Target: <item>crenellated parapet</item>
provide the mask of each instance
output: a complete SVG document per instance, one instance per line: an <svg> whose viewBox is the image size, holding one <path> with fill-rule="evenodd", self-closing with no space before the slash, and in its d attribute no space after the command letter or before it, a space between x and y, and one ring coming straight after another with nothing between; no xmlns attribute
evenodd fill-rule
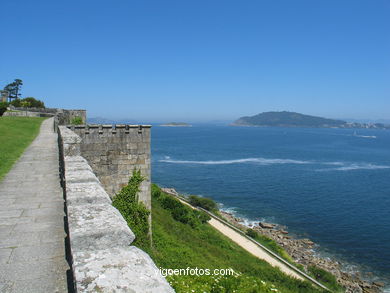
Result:
<svg viewBox="0 0 390 293"><path fill-rule="evenodd" d="M80 147L80 153L89 163L107 192L112 198L123 186L127 185L129 179L134 169L140 170L145 179L140 186L139 200L143 202L149 210L151 207L151 160L150 145L151 125L129 125L120 124L115 125L74 125L67 127L81 138Z"/></svg>

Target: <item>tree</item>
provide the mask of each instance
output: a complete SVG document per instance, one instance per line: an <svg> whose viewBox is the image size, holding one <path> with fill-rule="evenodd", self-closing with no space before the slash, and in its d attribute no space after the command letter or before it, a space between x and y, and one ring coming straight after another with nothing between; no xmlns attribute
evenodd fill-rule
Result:
<svg viewBox="0 0 390 293"><path fill-rule="evenodd" d="M20 79L15 79L14 82L11 83L5 86L4 89L6 91L9 93L9 100L11 103L12 99L17 99L21 95L20 93L21 87L23 84L22 80Z"/></svg>
<svg viewBox="0 0 390 293"><path fill-rule="evenodd" d="M25 103L25 107L43 108L45 108L44 102L41 101L36 99L33 97L27 97L21 100L22 103Z"/></svg>
<svg viewBox="0 0 390 293"><path fill-rule="evenodd" d="M15 107L34 108L45 108L44 102L43 102L32 97L27 97L23 99L15 99L9 104Z"/></svg>

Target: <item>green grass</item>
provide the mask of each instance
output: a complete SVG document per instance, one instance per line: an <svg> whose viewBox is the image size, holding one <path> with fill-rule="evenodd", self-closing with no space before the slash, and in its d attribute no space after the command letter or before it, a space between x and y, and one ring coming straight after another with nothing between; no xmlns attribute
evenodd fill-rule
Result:
<svg viewBox="0 0 390 293"><path fill-rule="evenodd" d="M326 284L328 288L332 290L334 292L345 292L345 289L337 282L336 277L332 274L324 270L314 266L309 266L308 269L310 275L316 279L324 284Z"/></svg>
<svg viewBox="0 0 390 293"><path fill-rule="evenodd" d="M153 196L152 201L152 213L153 247L140 247L148 252L159 268L171 269L201 268L206 269L223 269L232 268L238 275L226 277L203 276L199 277L193 276L189 277L177 276L167 278L177 292L215 292L277 292L272 289L287 293L304 292L325 292L308 283L289 277L267 263L253 256L206 223L194 228L187 224L174 220L170 210L164 209L161 204L161 196L157 197Z"/></svg>
<svg viewBox="0 0 390 293"><path fill-rule="evenodd" d="M31 117L0 117L0 181L6 175L16 161L39 133L40 125L45 118Z"/></svg>

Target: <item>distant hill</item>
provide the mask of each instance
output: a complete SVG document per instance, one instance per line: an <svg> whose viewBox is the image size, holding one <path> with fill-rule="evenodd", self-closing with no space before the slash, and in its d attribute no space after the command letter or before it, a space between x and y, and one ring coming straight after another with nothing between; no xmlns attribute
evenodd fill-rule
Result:
<svg viewBox="0 0 390 293"><path fill-rule="evenodd" d="M283 112L266 112L262 113L252 116L242 117L235 121L232 125L249 126L268 126L291 127L341 127L347 123L347 121L330 119L302 114L293 112L281 111Z"/></svg>
<svg viewBox="0 0 390 293"><path fill-rule="evenodd" d="M382 123L368 123L348 122L341 120L331 119L308 115L298 113L294 112L283 111L281 112L266 112L262 113L252 116L248 116L242 117L235 121L230 125L235 126L263 126L286 127L305 127L328 128L349 128L358 129L362 128L367 129L390 129L390 125L386 125Z"/></svg>

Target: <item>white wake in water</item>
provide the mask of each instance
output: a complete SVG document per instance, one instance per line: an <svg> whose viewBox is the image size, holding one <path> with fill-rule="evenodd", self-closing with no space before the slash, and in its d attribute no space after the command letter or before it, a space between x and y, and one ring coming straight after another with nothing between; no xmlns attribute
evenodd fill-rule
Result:
<svg viewBox="0 0 390 293"><path fill-rule="evenodd" d="M327 166L334 166L334 168L321 168L314 171L341 171L362 170L366 170L389 169L390 166L386 165L378 165L370 163L362 163L340 162L341 161L333 162L326 162L310 161L287 159L280 159L256 158L247 158L227 160L207 160L203 161L197 160L177 160L171 159L168 155L163 159L159 160L159 162L177 164L184 164L207 165L216 165L237 164L241 164L252 163L262 165L292 164L297 164L301 165L306 164L318 165Z"/></svg>
<svg viewBox="0 0 390 293"><path fill-rule="evenodd" d="M369 170L386 169L390 168L390 166L384 165L378 165L366 163L354 163L350 164L344 164L343 166L335 168L321 169L317 171L341 171L360 170Z"/></svg>
<svg viewBox="0 0 390 293"><path fill-rule="evenodd" d="M180 160L174 160L169 158L169 159L166 158L158 161L161 162L179 164L190 164L213 165L235 164L250 163L255 163L263 165L280 164L308 164L313 163L309 161L305 161L286 159L277 159L255 158L249 158L229 160L220 160L216 161L212 160L206 161L202 161Z"/></svg>

